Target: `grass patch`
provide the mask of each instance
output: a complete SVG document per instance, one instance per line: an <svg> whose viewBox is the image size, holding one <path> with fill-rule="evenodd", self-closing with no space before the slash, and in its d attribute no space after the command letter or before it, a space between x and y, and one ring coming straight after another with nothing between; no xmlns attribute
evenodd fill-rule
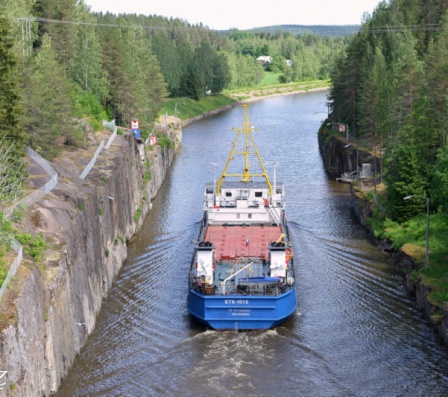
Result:
<svg viewBox="0 0 448 397"><path fill-rule="evenodd" d="M88 122L91 126L93 128L94 132L96 132L104 130L104 127L102 121L93 118L89 118L88 121Z"/></svg>
<svg viewBox="0 0 448 397"><path fill-rule="evenodd" d="M390 239L393 243L394 248L400 249L408 255L414 258L420 266L418 274L413 274L413 279L420 279L423 284L430 287L432 291L427 295L430 302L435 305L440 305L444 302L448 302L448 246L447 242L448 230L448 219L440 214L431 214L429 221L429 266L425 267L426 251L426 214L422 214L407 221L400 225L387 219L384 223L384 235Z"/></svg>
<svg viewBox="0 0 448 397"><path fill-rule="evenodd" d="M167 113L170 115L175 115L182 120L186 120L205 113L231 104L235 102L235 100L225 95L219 94L221 95L216 95L203 97L198 101L188 98L173 98L168 100L164 105L159 114L161 117Z"/></svg>
<svg viewBox="0 0 448 397"><path fill-rule="evenodd" d="M260 83L261 86L271 85L278 84L280 83L280 79L282 75L283 77L283 73L265 72L264 73L263 78Z"/></svg>

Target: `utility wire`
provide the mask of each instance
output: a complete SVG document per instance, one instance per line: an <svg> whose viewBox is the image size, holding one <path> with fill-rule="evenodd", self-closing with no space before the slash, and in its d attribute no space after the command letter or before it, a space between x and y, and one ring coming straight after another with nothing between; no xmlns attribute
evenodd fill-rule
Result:
<svg viewBox="0 0 448 397"><path fill-rule="evenodd" d="M112 27L136 29L141 28L148 30L183 30L187 31L192 30L200 30L210 32L228 33L234 29L224 30L217 30L211 29L197 25L192 25L191 27L183 26L150 26L130 24L119 24L107 23L91 22L71 21L42 18L30 17L13 18L17 21L28 21L59 24L67 24L87 26L106 27ZM448 28L437 24L429 24L427 25L390 26L366 28L363 30L370 33L399 33L407 31L436 31L447 30ZM304 25L296 25L298 26L312 29L312 25L308 26ZM341 28L345 27L341 24Z"/></svg>
<svg viewBox="0 0 448 397"><path fill-rule="evenodd" d="M28 17L22 17L20 18L14 18L14 20L19 21L28 21L48 23L61 24L67 24L87 26L106 27L132 28L136 29L141 28L149 30L165 30L169 29L186 30L194 30L215 31L207 28L202 28L197 25L192 25L191 27L183 26L147 26L143 25L121 24L103 23L95 22L96 23L88 22L75 21L59 20L42 18Z"/></svg>

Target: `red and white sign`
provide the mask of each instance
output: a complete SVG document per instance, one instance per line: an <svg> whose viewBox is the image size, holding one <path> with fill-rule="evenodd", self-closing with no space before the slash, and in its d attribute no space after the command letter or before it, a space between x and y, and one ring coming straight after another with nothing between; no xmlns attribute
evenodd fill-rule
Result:
<svg viewBox="0 0 448 397"><path fill-rule="evenodd" d="M152 146L157 145L157 136L150 136L149 139L149 144Z"/></svg>
<svg viewBox="0 0 448 397"><path fill-rule="evenodd" d="M346 124L338 124L338 131L341 132L345 132L346 130Z"/></svg>
<svg viewBox="0 0 448 397"><path fill-rule="evenodd" d="M135 119L130 121L130 129L133 130L139 130L140 128L139 120Z"/></svg>

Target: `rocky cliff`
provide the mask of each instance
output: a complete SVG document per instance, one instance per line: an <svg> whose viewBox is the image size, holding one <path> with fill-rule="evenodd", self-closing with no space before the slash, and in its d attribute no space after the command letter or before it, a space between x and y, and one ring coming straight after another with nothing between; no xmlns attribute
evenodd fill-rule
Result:
<svg viewBox="0 0 448 397"><path fill-rule="evenodd" d="M356 171L357 167L361 171L363 163L367 164L371 164L372 171L376 170L380 170L381 165L379 159L373 156L371 152L360 147L357 143L350 141L347 144L345 137L337 135L328 135L324 133L319 133L319 145L320 153L324 163L325 168L328 174L339 177L344 173Z"/></svg>
<svg viewBox="0 0 448 397"><path fill-rule="evenodd" d="M95 166L85 180L79 179L80 167L88 162L83 150L77 149L58 158L52 165L59 174L59 183L45 198L25 211L25 216L18 227L31 233L42 233L48 248L45 252L45 258L36 264L29 258L22 262L20 269L1 303L2 310L0 318L0 371L8 371L1 381L0 396L47 396L56 391L88 337L94 329L97 315L127 254L127 242L139 230L155 196L174 158L175 150L156 146L149 150L136 143L133 135L117 136L111 147L101 154ZM176 142L181 141L181 129L177 128Z"/></svg>

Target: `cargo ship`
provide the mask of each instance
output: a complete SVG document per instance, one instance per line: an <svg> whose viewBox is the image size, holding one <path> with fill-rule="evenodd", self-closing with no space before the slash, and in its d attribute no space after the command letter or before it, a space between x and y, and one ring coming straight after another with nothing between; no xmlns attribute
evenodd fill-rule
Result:
<svg viewBox="0 0 448 397"><path fill-rule="evenodd" d="M244 104L244 122L241 128L234 128L236 135L225 166L219 179L205 185L202 220L197 240L193 242L194 252L189 273L188 310L195 319L207 327L216 330L232 330L243 331L271 329L283 323L295 312L297 303L295 285L293 249L290 243L285 208L285 185L276 181L275 170L272 184L269 178L252 134L256 129L250 125L249 108Z"/></svg>

